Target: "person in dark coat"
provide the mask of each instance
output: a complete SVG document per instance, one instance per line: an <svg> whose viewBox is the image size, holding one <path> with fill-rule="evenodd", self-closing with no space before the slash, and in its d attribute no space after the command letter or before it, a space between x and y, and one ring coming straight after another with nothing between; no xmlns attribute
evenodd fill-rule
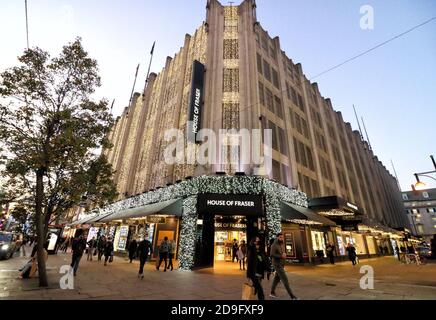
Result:
<svg viewBox="0 0 436 320"><path fill-rule="evenodd" d="M143 273L143 269L146 262L148 258L149 254L152 254L152 246L150 241L146 239L143 239L139 244L137 249L137 253L139 257L140 261L140 266L138 275L142 280L144 276Z"/></svg>
<svg viewBox="0 0 436 320"><path fill-rule="evenodd" d="M239 248L239 247L238 243L236 239L233 239L232 250L232 261L233 263L236 259L236 262L238 262L237 252Z"/></svg>
<svg viewBox="0 0 436 320"><path fill-rule="evenodd" d="M113 244L112 239L108 239L106 243L104 251L105 259L104 266L106 266L109 259L109 258L113 256L113 252L114 248ZM110 260L109 262L111 262Z"/></svg>
<svg viewBox="0 0 436 320"><path fill-rule="evenodd" d="M256 237L251 240L247 250L247 276L252 282L255 289L255 294L257 294L259 300L265 300L265 297L262 285L261 283L265 276L265 274L268 270L268 262L266 257L260 248L260 241L259 237Z"/></svg>
<svg viewBox="0 0 436 320"><path fill-rule="evenodd" d="M74 272L74 276L76 276L80 261L83 255L83 253L86 248L86 241L83 235L80 235L79 238L74 239L72 243L72 257L71 268L72 266Z"/></svg>
<svg viewBox="0 0 436 320"><path fill-rule="evenodd" d="M356 258L357 256L355 247L350 243L348 243L346 250L348 253L349 258L352 263L353 266L356 265Z"/></svg>
<svg viewBox="0 0 436 320"><path fill-rule="evenodd" d="M326 248L326 252L328 257L329 257L330 263L334 265L335 264L334 257L335 248L333 244L331 243L329 243Z"/></svg>
<svg viewBox="0 0 436 320"><path fill-rule="evenodd" d="M130 241L128 252L129 250L129 255L130 263L132 263L132 260L135 259L138 246L136 241L134 238L131 243Z"/></svg>
<svg viewBox="0 0 436 320"><path fill-rule="evenodd" d="M396 245L395 250L397 257L400 262L401 259L401 253L399 248L398 245Z"/></svg>
<svg viewBox="0 0 436 320"><path fill-rule="evenodd" d="M168 237L165 236L161 243L159 247L159 262L157 266L156 265L156 270L160 271L159 270L160 266L162 262L163 260L165 264L164 267L164 272L166 272L168 266L167 263L168 255L170 246L169 248L169 246Z"/></svg>
<svg viewBox="0 0 436 320"><path fill-rule="evenodd" d="M105 236L101 236L98 241L97 243L98 261L101 261L102 256L103 256L106 244L106 238Z"/></svg>

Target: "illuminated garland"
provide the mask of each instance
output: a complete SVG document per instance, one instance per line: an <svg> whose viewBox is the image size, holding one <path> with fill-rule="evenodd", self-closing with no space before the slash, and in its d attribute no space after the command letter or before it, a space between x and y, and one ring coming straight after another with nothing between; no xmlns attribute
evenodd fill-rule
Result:
<svg viewBox="0 0 436 320"><path fill-rule="evenodd" d="M179 257L180 267L181 270L191 270L194 265L194 261L197 221L197 213L196 209L197 201L197 195L206 193L215 194L239 194L256 195L263 194L265 198L266 216L266 222L268 230L268 239L273 238L277 233L281 231L281 222L280 203L283 201L307 208L308 204L306 194L282 185L277 182L254 176L201 176L153 191L149 192L127 199L122 200L102 208L94 210L90 213L94 216L104 216L124 210L161 202L174 199L179 199L183 198L183 211L181 227Z"/></svg>

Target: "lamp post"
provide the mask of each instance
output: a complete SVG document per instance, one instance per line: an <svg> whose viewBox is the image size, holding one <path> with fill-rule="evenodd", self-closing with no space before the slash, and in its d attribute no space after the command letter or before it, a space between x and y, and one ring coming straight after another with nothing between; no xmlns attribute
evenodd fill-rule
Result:
<svg viewBox="0 0 436 320"><path fill-rule="evenodd" d="M434 166L435 170L431 171L423 172L419 173L415 173L414 175L417 181L414 186L415 189L418 190L424 189L426 185L424 182L420 181L419 176L424 177L432 179L436 181L436 178L431 176L431 174L435 174L436 172L436 162L432 154L430 157Z"/></svg>

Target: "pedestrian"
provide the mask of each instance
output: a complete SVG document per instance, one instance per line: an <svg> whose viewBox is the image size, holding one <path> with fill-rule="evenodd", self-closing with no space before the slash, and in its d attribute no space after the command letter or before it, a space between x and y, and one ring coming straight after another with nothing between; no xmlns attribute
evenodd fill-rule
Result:
<svg viewBox="0 0 436 320"><path fill-rule="evenodd" d="M267 272L267 279L269 282L271 274L274 273L274 268L272 262L271 252L271 248L275 240L275 239L271 238L267 247L267 253L268 267L269 265Z"/></svg>
<svg viewBox="0 0 436 320"><path fill-rule="evenodd" d="M237 252L239 248L239 247L238 243L236 239L233 239L232 250L232 261L233 263L236 259L236 263L237 261L238 263Z"/></svg>
<svg viewBox="0 0 436 320"><path fill-rule="evenodd" d="M160 266L163 260L165 264L164 271L165 273L167 269L167 261L169 249L169 246L168 237L164 237L159 247L159 262L157 266L156 265L156 270L160 271L159 270Z"/></svg>
<svg viewBox="0 0 436 320"><path fill-rule="evenodd" d="M74 276L76 276L80 261L83 255L83 253L86 247L86 242L83 235L78 236L80 237L74 239L72 243L72 257L71 268L72 266L74 272Z"/></svg>
<svg viewBox="0 0 436 320"><path fill-rule="evenodd" d="M167 269L171 269L169 270L173 271L173 260L175 256L176 249L176 245L173 239L169 243L168 262L169 260Z"/></svg>
<svg viewBox="0 0 436 320"><path fill-rule="evenodd" d="M282 282L291 299L296 300L298 299L293 293L289 285L288 277L287 276L284 267L285 266L286 254L284 242L284 237L282 233L279 233L271 248L271 254L273 266L275 270L275 275L271 289L270 298L277 298L275 291L278 284Z"/></svg>
<svg viewBox="0 0 436 320"><path fill-rule="evenodd" d="M242 240L241 244L238 249L237 254L240 266L240 270L245 270L245 261L247 254L247 247L244 240Z"/></svg>
<svg viewBox="0 0 436 320"><path fill-rule="evenodd" d="M71 237L67 237L64 244L63 249L62 249L64 253L66 253L71 242Z"/></svg>
<svg viewBox="0 0 436 320"><path fill-rule="evenodd" d="M385 244L384 250L384 254L387 255L389 254L389 251L387 246Z"/></svg>
<svg viewBox="0 0 436 320"><path fill-rule="evenodd" d="M108 259L110 263L113 261L113 254L114 248L113 243L111 238L110 238L106 241L105 245L104 250L105 259L104 266L107 266Z"/></svg>
<svg viewBox="0 0 436 320"><path fill-rule="evenodd" d="M97 243L98 261L101 261L102 256L103 256L106 244L106 238L105 236L101 236L98 241Z"/></svg>
<svg viewBox="0 0 436 320"><path fill-rule="evenodd" d="M128 252L129 250L129 255L130 263L132 263L132 260L136 258L136 254L138 246L136 240L134 239L130 242Z"/></svg>
<svg viewBox="0 0 436 320"><path fill-rule="evenodd" d="M401 261L401 256L400 255L401 253L399 248L398 245L396 245L395 250L397 256L399 261Z"/></svg>
<svg viewBox="0 0 436 320"><path fill-rule="evenodd" d="M144 276L143 274L143 270L144 266L147 261L149 253L150 254L152 254L152 246L150 242L150 241L145 238L139 243L137 250L138 255L140 260L140 266L138 275L142 280Z"/></svg>
<svg viewBox="0 0 436 320"><path fill-rule="evenodd" d="M87 261L92 261L93 253L94 253L94 249L96 246L96 240L94 236L90 241L87 242L88 248L87 257Z"/></svg>
<svg viewBox="0 0 436 320"><path fill-rule="evenodd" d="M356 265L356 260L357 256L355 247L350 243L348 243L346 250L348 253L349 258L352 263L353 266Z"/></svg>
<svg viewBox="0 0 436 320"><path fill-rule="evenodd" d="M326 248L326 252L328 257L329 257L330 262L333 266L335 263L334 258L335 248L333 244L331 243L329 243Z"/></svg>
<svg viewBox="0 0 436 320"><path fill-rule="evenodd" d="M263 288L261 283L265 276L265 274L268 270L268 262L266 257L262 251L260 247L260 241L259 237L254 237L250 242L247 251L247 276L252 282L254 288L259 300L265 300Z"/></svg>

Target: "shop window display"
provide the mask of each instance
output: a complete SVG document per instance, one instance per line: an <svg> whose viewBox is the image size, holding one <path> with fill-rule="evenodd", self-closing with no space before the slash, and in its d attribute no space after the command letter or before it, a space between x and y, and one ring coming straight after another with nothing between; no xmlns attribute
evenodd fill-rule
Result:
<svg viewBox="0 0 436 320"><path fill-rule="evenodd" d="M316 256L318 252L321 253L321 250L324 257L326 257L326 246L323 232L315 231L311 231L312 242L312 246Z"/></svg>

